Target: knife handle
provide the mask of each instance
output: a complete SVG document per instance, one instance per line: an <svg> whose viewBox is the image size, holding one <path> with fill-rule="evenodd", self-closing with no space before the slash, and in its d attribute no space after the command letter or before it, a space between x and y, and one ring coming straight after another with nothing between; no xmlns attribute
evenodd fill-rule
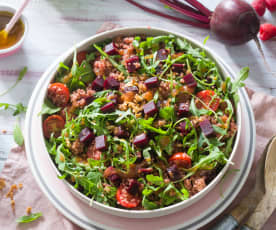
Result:
<svg viewBox="0 0 276 230"><path fill-rule="evenodd" d="M245 225L241 226L240 230L252 230L252 229Z"/></svg>
<svg viewBox="0 0 276 230"><path fill-rule="evenodd" d="M221 221L216 224L212 227L211 226L210 230L233 230L237 228L239 224L238 223L236 219L232 216L231 215L227 215L223 217Z"/></svg>

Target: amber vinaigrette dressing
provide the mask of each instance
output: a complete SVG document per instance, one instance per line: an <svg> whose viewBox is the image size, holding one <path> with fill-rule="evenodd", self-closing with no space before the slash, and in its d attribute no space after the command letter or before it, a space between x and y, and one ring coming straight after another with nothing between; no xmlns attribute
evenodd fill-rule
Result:
<svg viewBox="0 0 276 230"><path fill-rule="evenodd" d="M24 33L25 28L23 23L21 19L14 25L14 26L10 32L9 31L8 37L4 40L5 39L0 36L0 49L5 49L10 47L17 43L20 40ZM4 29L6 25L11 19L13 15L12 13L4 11L0 11L0 31Z"/></svg>

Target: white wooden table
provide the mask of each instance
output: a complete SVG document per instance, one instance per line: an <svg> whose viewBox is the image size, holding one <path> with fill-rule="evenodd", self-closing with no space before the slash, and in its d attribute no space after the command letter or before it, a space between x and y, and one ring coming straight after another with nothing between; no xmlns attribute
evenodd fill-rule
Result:
<svg viewBox="0 0 276 230"><path fill-rule="evenodd" d="M79 41L94 34L103 23L109 21L120 24L123 26L155 26L177 31L182 33L191 35L201 41L209 34L208 30L199 29L155 16L145 12L129 4L123 0L32 0L24 13L29 22L29 33L22 49L16 55L0 59L0 93L8 87L16 80L18 73L24 66L28 66L28 73L20 84L6 96L0 98L0 102L5 102L15 104L22 101L26 105L37 82L42 74L55 58ZM213 49L232 67L237 71L244 66L249 66L251 70L250 78L247 81L247 86L259 91L263 91L276 96L276 78L267 72L259 53L253 41L241 46L226 46L216 40L211 36L208 41L207 45ZM10 149L14 144L12 133L16 120L11 113L0 110L0 171L4 162L8 155ZM263 43L263 48L268 61L273 70L276 71L276 40ZM212 9L222 0L201 0L205 5ZM22 0L1 0L0 3L8 4L15 7L19 5ZM276 24L276 13L272 16L267 10L264 19ZM2 133L1 130L7 130L6 134Z"/></svg>

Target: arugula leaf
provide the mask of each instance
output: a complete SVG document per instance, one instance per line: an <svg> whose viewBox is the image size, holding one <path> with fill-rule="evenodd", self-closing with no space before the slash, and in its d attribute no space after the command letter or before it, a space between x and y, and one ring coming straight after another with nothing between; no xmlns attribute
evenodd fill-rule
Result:
<svg viewBox="0 0 276 230"><path fill-rule="evenodd" d="M175 111L173 106L169 106L161 108L159 112L159 116L167 121L173 121L175 118Z"/></svg>
<svg viewBox="0 0 276 230"><path fill-rule="evenodd" d="M33 221L37 219L43 215L40 211L39 213L33 213L27 216L23 216L16 219L16 222L19 223L28 223Z"/></svg>
<svg viewBox="0 0 276 230"><path fill-rule="evenodd" d="M210 37L209 35L207 36L206 37L203 42L204 46L205 45Z"/></svg>
<svg viewBox="0 0 276 230"><path fill-rule="evenodd" d="M25 113L27 109L27 107L26 107L21 103L16 104L16 105L5 103L0 103L0 108L3 107L4 109L5 110L10 109L14 110L13 115L14 116L18 115L22 113Z"/></svg>
<svg viewBox="0 0 276 230"><path fill-rule="evenodd" d="M221 134L223 136L227 134L227 130L219 127L215 125L212 126L215 132Z"/></svg>
<svg viewBox="0 0 276 230"><path fill-rule="evenodd" d="M151 152L151 147L148 147L144 149L143 152L143 156L144 158L147 162L148 163L150 164L151 162L151 157L150 150Z"/></svg>
<svg viewBox="0 0 276 230"><path fill-rule="evenodd" d="M43 103L41 112L38 115L38 116L46 114L50 115L56 113L61 110L61 108L56 106L47 98L43 101L45 102Z"/></svg>
<svg viewBox="0 0 276 230"><path fill-rule="evenodd" d="M146 175L146 178L148 182L150 182L155 185L161 185L163 182L163 178L159 176L155 176L151 174L147 174L149 175Z"/></svg>
<svg viewBox="0 0 276 230"><path fill-rule="evenodd" d="M16 143L17 144L20 146L23 146L24 142L24 138L22 132L18 123L16 123L13 133L14 140Z"/></svg>
<svg viewBox="0 0 276 230"><path fill-rule="evenodd" d="M249 74L249 67L245 67L243 68L242 68L239 74L239 77L232 83L232 87L231 92L233 94L237 92L239 88L243 87L245 85L243 81L244 81L248 78Z"/></svg>
<svg viewBox="0 0 276 230"><path fill-rule="evenodd" d="M142 205L145 209L150 210L157 209L158 207L159 206L155 203L149 200L144 196L142 201Z"/></svg>
<svg viewBox="0 0 276 230"><path fill-rule="evenodd" d="M165 131L160 128L156 128L152 126L152 124L154 120L154 118L150 117L152 118L146 119L139 119L138 122L141 127L141 129L145 129L158 133L162 135L166 135L167 133L167 131Z"/></svg>
<svg viewBox="0 0 276 230"><path fill-rule="evenodd" d="M24 67L20 72L18 77L15 83L9 88L7 90L0 94L0 97L5 95L6 94L10 91L17 86L18 83L22 80L25 75L27 71L27 67Z"/></svg>
<svg viewBox="0 0 276 230"><path fill-rule="evenodd" d="M203 109L198 109L195 104L194 99L193 97L190 103L190 107L189 109L191 113L195 116L200 116L205 114L209 114L210 112L209 110Z"/></svg>

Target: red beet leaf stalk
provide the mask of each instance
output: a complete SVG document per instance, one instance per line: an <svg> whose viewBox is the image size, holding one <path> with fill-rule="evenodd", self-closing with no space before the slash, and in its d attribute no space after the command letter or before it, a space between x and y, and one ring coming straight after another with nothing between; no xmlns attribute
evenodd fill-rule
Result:
<svg viewBox="0 0 276 230"><path fill-rule="evenodd" d="M245 43L256 38L260 27L260 22L256 12L252 6L243 0L224 0L215 8L214 12L211 11L197 0L158 0L162 3L172 9L184 15L190 19L186 19L172 16L150 8L143 5L137 0L125 0L128 2L148 12L183 23L202 28L210 28L215 35L225 43L236 45Z"/></svg>

